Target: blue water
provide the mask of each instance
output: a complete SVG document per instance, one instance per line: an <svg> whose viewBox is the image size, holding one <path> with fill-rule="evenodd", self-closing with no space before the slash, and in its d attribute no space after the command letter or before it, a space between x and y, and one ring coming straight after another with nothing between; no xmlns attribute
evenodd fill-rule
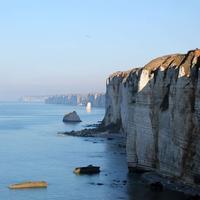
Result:
<svg viewBox="0 0 200 200"><path fill-rule="evenodd" d="M172 197L175 199L183 199L183 196L178 193L168 191L166 192L155 194L138 181L138 177L134 175L128 175L126 160L124 149L119 149L118 142L119 141L95 138L83 138L67 136L59 136L56 132L82 129L85 125L96 123L102 119L104 114L104 109L98 108L94 108L91 113L87 113L84 107L76 107L60 105L11 103L0 103L0 200L79 200L81 199L86 200L139 199L148 199L152 200L157 199L168 199ZM29 180L34 181L43 180L47 181L49 185L47 189L10 190L6 187L11 184ZM89 176L78 176L73 173L73 169L78 166L83 166L92 164L101 166L102 171L99 175ZM64 124L62 120L64 113L76 110L83 122L76 124ZM101 182L104 185L96 185ZM122 183L126 180L127 184Z"/></svg>

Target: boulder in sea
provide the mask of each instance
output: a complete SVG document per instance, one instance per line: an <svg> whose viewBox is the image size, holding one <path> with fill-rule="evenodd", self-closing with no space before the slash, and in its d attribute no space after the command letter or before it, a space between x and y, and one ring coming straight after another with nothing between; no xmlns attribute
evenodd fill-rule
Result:
<svg viewBox="0 0 200 200"><path fill-rule="evenodd" d="M63 119L63 122L81 122L81 119L80 118L76 112L77 111L72 111L74 112L71 112L65 115Z"/></svg>
<svg viewBox="0 0 200 200"><path fill-rule="evenodd" d="M89 165L85 167L79 167L75 168L74 173L77 174L95 174L100 173L100 167L91 165Z"/></svg>

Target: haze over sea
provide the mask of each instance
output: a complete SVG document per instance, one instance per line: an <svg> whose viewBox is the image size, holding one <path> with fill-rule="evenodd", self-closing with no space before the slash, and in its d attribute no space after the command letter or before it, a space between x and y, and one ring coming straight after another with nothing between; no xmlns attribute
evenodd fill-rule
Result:
<svg viewBox="0 0 200 200"><path fill-rule="evenodd" d="M5 200L76 200L85 199L90 200L97 199L95 200L136 199L141 200L148 196L148 199L170 199L168 198L184 199L181 194L167 191L160 193L155 193L151 192L137 179L137 175L132 176L127 174L127 164L124 149L119 149L118 145L116 140L110 141L104 138L82 138L66 136L59 136L56 132L82 129L85 125L95 123L103 118L104 112L104 108L93 108L91 113L87 113L84 107L76 107L61 105L51 105L39 103L9 103L5 102L0 104L0 157L1 161L0 168L0 199ZM47 181L49 185L47 189L10 190L6 187L10 184L29 180L43 180ZM77 176L72 172L75 167L88 165L92 164L101 166L102 171L99 175L89 176ZM64 114L75 109L84 122L77 124L63 124L62 119ZM126 180L128 184L121 184ZM104 185L96 185L101 182Z"/></svg>

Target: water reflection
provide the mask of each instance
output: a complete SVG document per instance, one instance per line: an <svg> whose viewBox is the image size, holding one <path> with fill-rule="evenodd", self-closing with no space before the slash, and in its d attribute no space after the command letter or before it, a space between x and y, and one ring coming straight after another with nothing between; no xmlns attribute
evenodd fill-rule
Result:
<svg viewBox="0 0 200 200"><path fill-rule="evenodd" d="M140 200L167 200L171 199L180 200L185 200L186 196L182 193L173 191L165 190L161 192L157 192L151 191L151 189L143 182L141 178L141 174L137 173L128 173L125 153L125 149L121 143L121 140L115 139L111 141L106 141L106 153L107 151L106 168L109 173L109 178L107 178L107 180L110 184L111 188L115 188L115 191L112 192L115 193L117 199Z"/></svg>

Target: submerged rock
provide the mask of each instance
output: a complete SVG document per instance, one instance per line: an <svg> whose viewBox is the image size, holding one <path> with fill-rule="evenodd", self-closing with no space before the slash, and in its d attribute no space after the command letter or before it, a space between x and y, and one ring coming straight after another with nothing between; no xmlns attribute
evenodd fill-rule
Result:
<svg viewBox="0 0 200 200"><path fill-rule="evenodd" d="M97 183L97 185L101 186L105 184L102 183Z"/></svg>
<svg viewBox="0 0 200 200"><path fill-rule="evenodd" d="M30 181L28 182L24 182L16 184L13 184L9 186L9 189L21 189L36 188L46 188L48 186L47 182L43 181L34 182Z"/></svg>
<svg viewBox="0 0 200 200"><path fill-rule="evenodd" d="M75 112L77 111L73 111L73 112L66 114L63 119L63 122L81 122L81 120L77 113Z"/></svg>
<svg viewBox="0 0 200 200"><path fill-rule="evenodd" d="M100 167L91 165L89 165L85 167L79 167L75 168L74 173L77 174L93 174L100 173Z"/></svg>

